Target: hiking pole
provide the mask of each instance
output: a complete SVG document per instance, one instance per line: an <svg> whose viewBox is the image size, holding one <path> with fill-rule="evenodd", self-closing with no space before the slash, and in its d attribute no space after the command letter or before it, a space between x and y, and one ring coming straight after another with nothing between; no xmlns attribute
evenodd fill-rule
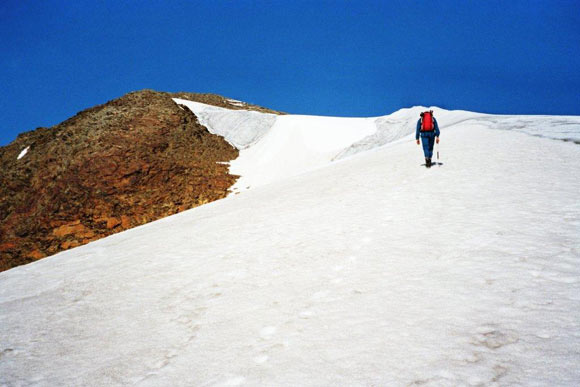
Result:
<svg viewBox="0 0 580 387"><path fill-rule="evenodd" d="M441 165L439 158L439 148L440 146L438 141L437 144L437 161L439 168Z"/></svg>

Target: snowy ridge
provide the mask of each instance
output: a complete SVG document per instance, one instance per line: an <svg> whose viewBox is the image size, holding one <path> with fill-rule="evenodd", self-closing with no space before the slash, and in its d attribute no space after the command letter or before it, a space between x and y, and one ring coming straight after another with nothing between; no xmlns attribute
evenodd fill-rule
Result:
<svg viewBox="0 0 580 387"><path fill-rule="evenodd" d="M187 106L198 118L200 123L208 128L211 133L220 135L226 139L230 144L239 149L244 149L256 143L272 126L276 119L276 114L262 113L253 111L241 110L233 110L191 101L182 99L175 98L173 99L177 104Z"/></svg>
<svg viewBox="0 0 580 387"><path fill-rule="evenodd" d="M414 135L417 121L422 111L433 110L441 127L450 128L456 125L471 126L483 126L493 129L519 131L528 134L580 143L580 117L490 115L465 111L450 111L436 107L416 107L400 110L387 116L364 118L351 118L293 115L276 115L243 110L232 110L180 99L173 99L176 103L187 106L211 132L222 136L241 151L239 157L230 163L230 173L242 176L231 190L235 192L281 180L325 166L334 161L387 145Z"/></svg>
<svg viewBox="0 0 580 387"><path fill-rule="evenodd" d="M339 159L353 155L357 153L373 149L390 143L415 133L417 118L422 111L427 109L419 106L414 108L402 110L392 115L379 117L375 119L374 123L376 128L374 133L351 145L343 150L335 156L333 160ZM440 110L435 108L438 114Z"/></svg>
<svg viewBox="0 0 580 387"><path fill-rule="evenodd" d="M414 111L400 111L383 120L404 136L382 147L378 137L374 149L331 162L338 153L375 135L377 120L298 116L276 121L235 161L257 185L253 189L0 274L0 385L133 385L146 386L301 385L423 385L444 386L509 385L572 386L580 384L580 201L579 145L500 129L495 116L443 111L435 112L442 129L440 149L443 165L428 170L419 166L423 155L406 128L396 128L396 122L407 125L418 117ZM277 154L282 160L307 159L307 167L296 161L276 180L270 175L259 176L260 169L276 162ZM578 118L550 117L553 132L563 131L556 122L563 119L567 131ZM544 157L529 157L540 149Z"/></svg>
<svg viewBox="0 0 580 387"><path fill-rule="evenodd" d="M176 103L187 106L211 132L222 136L231 144L241 150L239 158L231 162L230 173L242 176L232 189L237 192L253 187L267 184L325 166L335 160L384 145L404 137L414 132L417 118L423 107L402 110L391 115L377 118L352 118L294 115L276 115L243 110L231 110L181 99L173 99Z"/></svg>

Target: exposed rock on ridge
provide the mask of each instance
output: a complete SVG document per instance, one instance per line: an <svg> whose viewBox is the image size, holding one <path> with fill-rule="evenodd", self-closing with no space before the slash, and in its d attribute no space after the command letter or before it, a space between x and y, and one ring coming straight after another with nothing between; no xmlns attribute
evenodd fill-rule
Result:
<svg viewBox="0 0 580 387"><path fill-rule="evenodd" d="M57 252L224 197L237 177L229 174L226 162L238 157L238 151L219 136L212 134L198 122L194 114L174 103L170 97L190 98L200 102L228 104L224 97L189 93L166 93L144 90L131 93L102 105L90 108L51 128L41 128L21 134L11 145L0 148L0 271L24 264ZM21 153L27 146L29 151L19 159Z"/></svg>

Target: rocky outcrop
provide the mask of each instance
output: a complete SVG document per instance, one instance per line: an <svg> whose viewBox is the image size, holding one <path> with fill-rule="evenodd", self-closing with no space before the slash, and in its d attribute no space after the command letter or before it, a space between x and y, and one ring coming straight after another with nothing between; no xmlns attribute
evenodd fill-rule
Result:
<svg viewBox="0 0 580 387"><path fill-rule="evenodd" d="M176 96L219 105L228 103L224 97L185 93L172 94L143 90L86 110L52 128L41 128L22 134L10 145L0 148L0 270L5 270L103 237L142 224L225 197L237 177L229 174L226 162L237 157L238 151L220 137L209 133L207 129L199 124L194 114L174 103L171 98ZM29 151L19 158L26 146Z"/></svg>

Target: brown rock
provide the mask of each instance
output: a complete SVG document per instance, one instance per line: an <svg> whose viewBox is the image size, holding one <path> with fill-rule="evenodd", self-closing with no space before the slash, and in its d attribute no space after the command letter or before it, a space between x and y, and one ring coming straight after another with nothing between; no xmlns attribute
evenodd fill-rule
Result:
<svg viewBox="0 0 580 387"><path fill-rule="evenodd" d="M0 148L0 217L0 252L0 271L12 267L136 226L224 197L238 176L228 174L228 168L217 163L235 159L239 153L221 137L210 133L188 109L182 109L170 99L176 97L232 108L223 97L206 94L169 94L146 90L128 94L120 98L86 110L51 128L42 128L22 134L11 144ZM25 158L17 160L18 153L27 146L31 147ZM267 111L262 108L246 105L245 109Z"/></svg>
<svg viewBox="0 0 580 387"><path fill-rule="evenodd" d="M127 229L131 227L131 220L128 216L124 215L122 215L121 218L121 225L123 229Z"/></svg>
<svg viewBox="0 0 580 387"><path fill-rule="evenodd" d="M95 234L92 230L88 229L85 230L85 231L75 234L75 237L79 239L90 239L94 238Z"/></svg>
<svg viewBox="0 0 580 387"><path fill-rule="evenodd" d="M71 240L73 241L65 241L60 244L60 247L64 250L70 249L71 248L76 247L81 245L82 244L75 240Z"/></svg>
<svg viewBox="0 0 580 387"><path fill-rule="evenodd" d="M78 220L73 222L69 223L56 228L52 230L53 235L57 237L62 237L73 234L81 234L86 233L90 231L82 224Z"/></svg>
<svg viewBox="0 0 580 387"><path fill-rule="evenodd" d="M14 249L15 247L16 249L16 243L12 242L5 242L1 244L0 245L0 252L1 252Z"/></svg>
<svg viewBox="0 0 580 387"><path fill-rule="evenodd" d="M122 223L118 218L112 217L107 219L106 228L108 229L112 229L118 226Z"/></svg>
<svg viewBox="0 0 580 387"><path fill-rule="evenodd" d="M37 260L45 257L46 255L41 252L42 251L37 250L33 250L27 254L27 256L35 260Z"/></svg>

